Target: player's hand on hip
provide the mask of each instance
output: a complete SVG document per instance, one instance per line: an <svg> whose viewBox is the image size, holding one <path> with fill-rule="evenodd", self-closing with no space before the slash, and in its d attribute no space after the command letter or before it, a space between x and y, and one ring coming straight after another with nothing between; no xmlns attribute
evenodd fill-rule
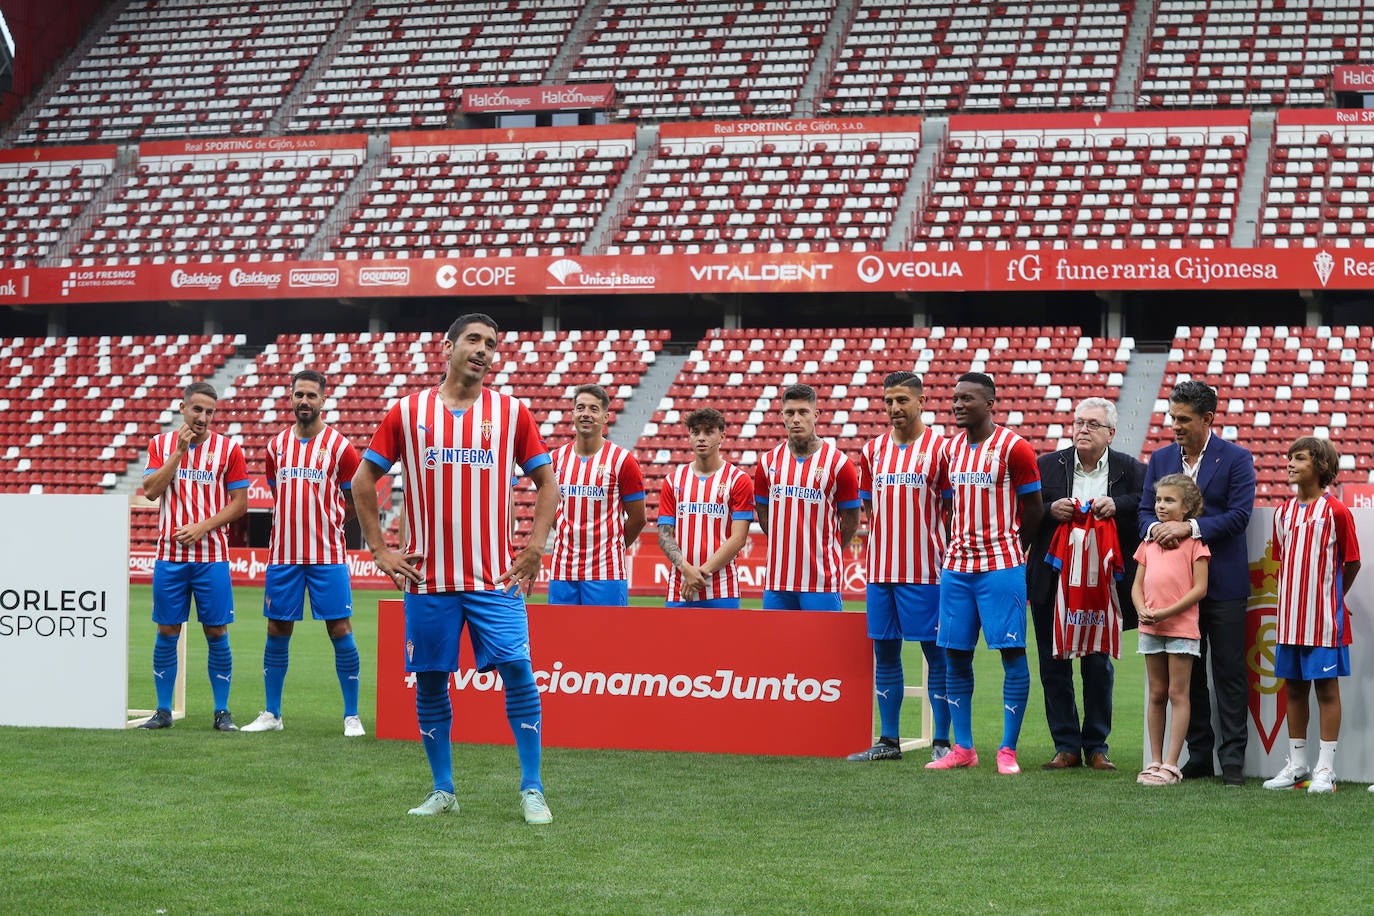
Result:
<svg viewBox="0 0 1374 916"><path fill-rule="evenodd" d="M419 561L419 557L405 557L387 547L379 547L372 551L373 558L379 570L389 578L398 590L404 590L406 580L418 584L423 581L423 576L417 567L411 561Z"/></svg>

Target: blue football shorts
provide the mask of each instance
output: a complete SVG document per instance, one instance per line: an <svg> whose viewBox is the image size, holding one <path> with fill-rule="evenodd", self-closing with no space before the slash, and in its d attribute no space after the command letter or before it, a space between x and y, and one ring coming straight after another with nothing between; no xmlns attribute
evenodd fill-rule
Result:
<svg viewBox="0 0 1374 916"><path fill-rule="evenodd" d="M283 621L299 621L303 619L305 597L308 591L312 617L317 620L328 620L352 617L350 576L346 564L270 564L266 569L263 617Z"/></svg>
<svg viewBox="0 0 1374 916"><path fill-rule="evenodd" d="M932 641L937 638L939 619L940 586L936 584L898 583L871 583L866 586L866 610L869 638L876 640L904 639L908 641Z"/></svg>
<svg viewBox="0 0 1374 916"><path fill-rule="evenodd" d="M188 622L192 595L195 600L197 621L204 626L226 626L234 621L234 612L229 561L209 562L173 562L159 559L155 561L153 577L153 600L152 621L160 625L179 625Z"/></svg>
<svg viewBox="0 0 1374 916"><path fill-rule="evenodd" d="M1026 593L1024 564L1007 569L972 573L943 570L939 591L939 618L938 645L948 649L971 651L976 649L980 627L989 649L1026 648Z"/></svg>
<svg viewBox="0 0 1374 916"><path fill-rule="evenodd" d="M404 595L406 670L410 672L440 671L453 672L459 668L460 635L465 625L468 630L478 671L487 671L504 662L531 659L527 615L523 596L511 592L494 590Z"/></svg>
<svg viewBox="0 0 1374 916"><path fill-rule="evenodd" d="M766 610L838 611L843 609L841 592L808 592L773 590L764 590L762 607Z"/></svg>
<svg viewBox="0 0 1374 916"><path fill-rule="evenodd" d="M628 580L589 580L585 581L553 580L549 581L547 603L551 605L567 605L624 607L629 605Z"/></svg>
<svg viewBox="0 0 1374 916"><path fill-rule="evenodd" d="M1349 650L1347 646L1321 647L1280 644L1275 648L1274 673L1277 678L1308 681L1350 676Z"/></svg>

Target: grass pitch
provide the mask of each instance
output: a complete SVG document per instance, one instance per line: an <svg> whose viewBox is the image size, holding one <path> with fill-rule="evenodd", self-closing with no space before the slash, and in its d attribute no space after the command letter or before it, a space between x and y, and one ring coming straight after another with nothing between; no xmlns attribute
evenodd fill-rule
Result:
<svg viewBox="0 0 1374 916"><path fill-rule="evenodd" d="M1357 911L1367 908L1374 798L1354 783L1327 797L1222 788L1214 782L1144 790L1132 778L1140 758L1143 666L1130 639L1118 668L1113 754L1122 771L1042 773L1037 766L1051 755L1036 678L1021 746L1022 777L999 777L991 764L1000 730L1000 668L995 653L979 651L974 723L984 761L977 771L926 773L924 751L900 761L861 765L837 760L549 749L543 758L554 825L528 828L518 814L514 748L455 745L460 814L425 820L405 815L429 788L428 770L418 743L342 738L340 702L331 649L320 622L303 621L292 643L282 733L224 735L212 732L203 636L190 626L187 718L165 733L0 728L0 863L0 912L200 913L205 912L816 912L936 910L958 912L1164 912ZM230 629L237 672L231 707L242 725L262 707L260 590L239 589L238 622ZM130 705L153 706L148 588L133 588ZM377 593L357 593L355 625L364 665L363 719L372 731Z"/></svg>

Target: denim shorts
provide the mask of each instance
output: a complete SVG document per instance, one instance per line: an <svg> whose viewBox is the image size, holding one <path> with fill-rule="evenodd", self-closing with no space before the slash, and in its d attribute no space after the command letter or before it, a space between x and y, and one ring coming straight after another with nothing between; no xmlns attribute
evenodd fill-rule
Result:
<svg viewBox="0 0 1374 916"><path fill-rule="evenodd" d="M1200 658L1200 640L1181 637L1171 637L1140 633L1138 637L1138 654L1147 655L1163 653L1174 654L1184 654Z"/></svg>

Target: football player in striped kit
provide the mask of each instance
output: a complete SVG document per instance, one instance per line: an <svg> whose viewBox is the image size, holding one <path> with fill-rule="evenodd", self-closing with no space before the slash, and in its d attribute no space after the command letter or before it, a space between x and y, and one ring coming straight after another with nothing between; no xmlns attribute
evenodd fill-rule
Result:
<svg viewBox="0 0 1374 916"><path fill-rule="evenodd" d="M659 543L674 570L668 584L666 607L740 608L740 599L734 560L747 541L750 526L754 518L753 489L748 473L724 460L719 453L726 425L724 416L715 408L705 407L691 411L684 420L695 459L674 469L662 482L658 518Z"/></svg>
<svg viewBox="0 0 1374 916"><path fill-rule="evenodd" d="M1341 721L1340 677L1349 675L1350 612L1344 598L1361 566L1354 520L1348 508L1326 490L1336 479L1340 456L1329 440L1302 436L1288 450L1288 479L1297 492L1274 513L1273 546L1278 564L1278 634L1274 660L1274 676L1284 678L1290 751L1283 770L1263 784L1265 789L1290 789L1306 784L1310 794L1335 792L1334 761ZM1308 769L1306 740L1310 717L1309 694L1315 690L1319 713L1319 752L1315 768Z"/></svg>
<svg viewBox="0 0 1374 916"><path fill-rule="evenodd" d="M323 620L334 650L336 673L342 690L344 735L351 738L366 734L358 710L360 660L351 624L352 608L351 588L343 526L353 513L351 482L358 465L357 451L343 434L323 422L322 412L327 384L323 374L307 368L293 375L290 395L295 422L267 443L265 462L266 478L274 499L274 513L265 583L263 615L268 619L264 652L265 710L243 732L282 731L282 693L289 662L289 644L296 621L302 620L307 590L313 618Z"/></svg>
<svg viewBox="0 0 1374 916"><path fill-rule="evenodd" d="M946 442L952 497L951 534L942 570L938 643L947 650L947 699L951 713L954 744L950 753L926 765L930 770L977 766L978 758L973 744L971 708L974 684L973 657L981 628L987 647L1000 651L1004 669L1003 700L1004 731L996 759L999 774L1019 774L1016 749L1029 695L1029 670L1025 654L1027 611L1026 607L1025 548L1044 513L1035 453L1024 439L991 419L996 396L994 380L981 372L961 374L953 391L953 415L959 431Z"/></svg>
<svg viewBox="0 0 1374 916"><path fill-rule="evenodd" d="M781 412L787 440L767 453L756 466L754 483L755 501L760 525L768 536L767 586L763 598L764 609L841 611L842 549L851 541L858 528L860 503L856 468L840 449L815 435L818 417L816 392L810 385L796 384L782 391Z"/></svg>
<svg viewBox="0 0 1374 916"><path fill-rule="evenodd" d="M180 409L184 424L177 430L150 439L143 488L149 500L160 500L158 546L153 579L153 621L159 626L152 659L158 708L140 727L150 729L170 728L173 723L171 708L178 664L177 643L188 617L192 594L208 646L207 668L214 701L213 727L221 731L237 731L227 706L233 669L227 628L234 614L228 550L227 526L247 513L249 478L240 444L209 429L219 396L213 386L201 380L186 387Z"/></svg>
<svg viewBox="0 0 1374 916"><path fill-rule="evenodd" d="M556 449L551 457L561 496L555 522L555 537L548 595L548 604L574 605L629 606L627 550L639 536L645 524L645 494L642 472L635 455L605 438L604 433L609 414L610 398L602 386L589 383L575 388L573 410L574 440Z"/></svg>
<svg viewBox="0 0 1374 916"><path fill-rule="evenodd" d="M860 495L869 513L866 579L866 614L875 656L875 686L880 723L880 738L870 749L850 755L849 761L900 759L900 715L905 685L901 654L904 641L919 641L925 661L927 690L933 717L932 761L949 753L950 710L945 695L946 653L937 643L940 570L948 534L948 480L944 438L925 426L921 418L925 400L922 378L913 372L893 372L884 379L883 397L891 429L864 445L860 459Z"/></svg>
<svg viewBox="0 0 1374 916"><path fill-rule="evenodd" d="M415 674L417 718L434 788L409 814L427 816L455 811L451 739L452 711L448 685L459 664L459 639L464 626L469 630L478 670L498 670L521 770L519 804L526 824L551 823L541 775L541 703L532 668L525 598L537 579L558 499L557 486L536 422L526 404L482 384L496 357L498 327L491 317L476 313L460 316L449 328L442 345L448 371L439 385L392 402L355 474L353 491L360 524L379 570L404 591L407 669ZM385 543L378 512L375 482L398 461L403 469L407 542L399 552ZM535 513L526 547L511 556L512 479L517 463L537 488Z"/></svg>

